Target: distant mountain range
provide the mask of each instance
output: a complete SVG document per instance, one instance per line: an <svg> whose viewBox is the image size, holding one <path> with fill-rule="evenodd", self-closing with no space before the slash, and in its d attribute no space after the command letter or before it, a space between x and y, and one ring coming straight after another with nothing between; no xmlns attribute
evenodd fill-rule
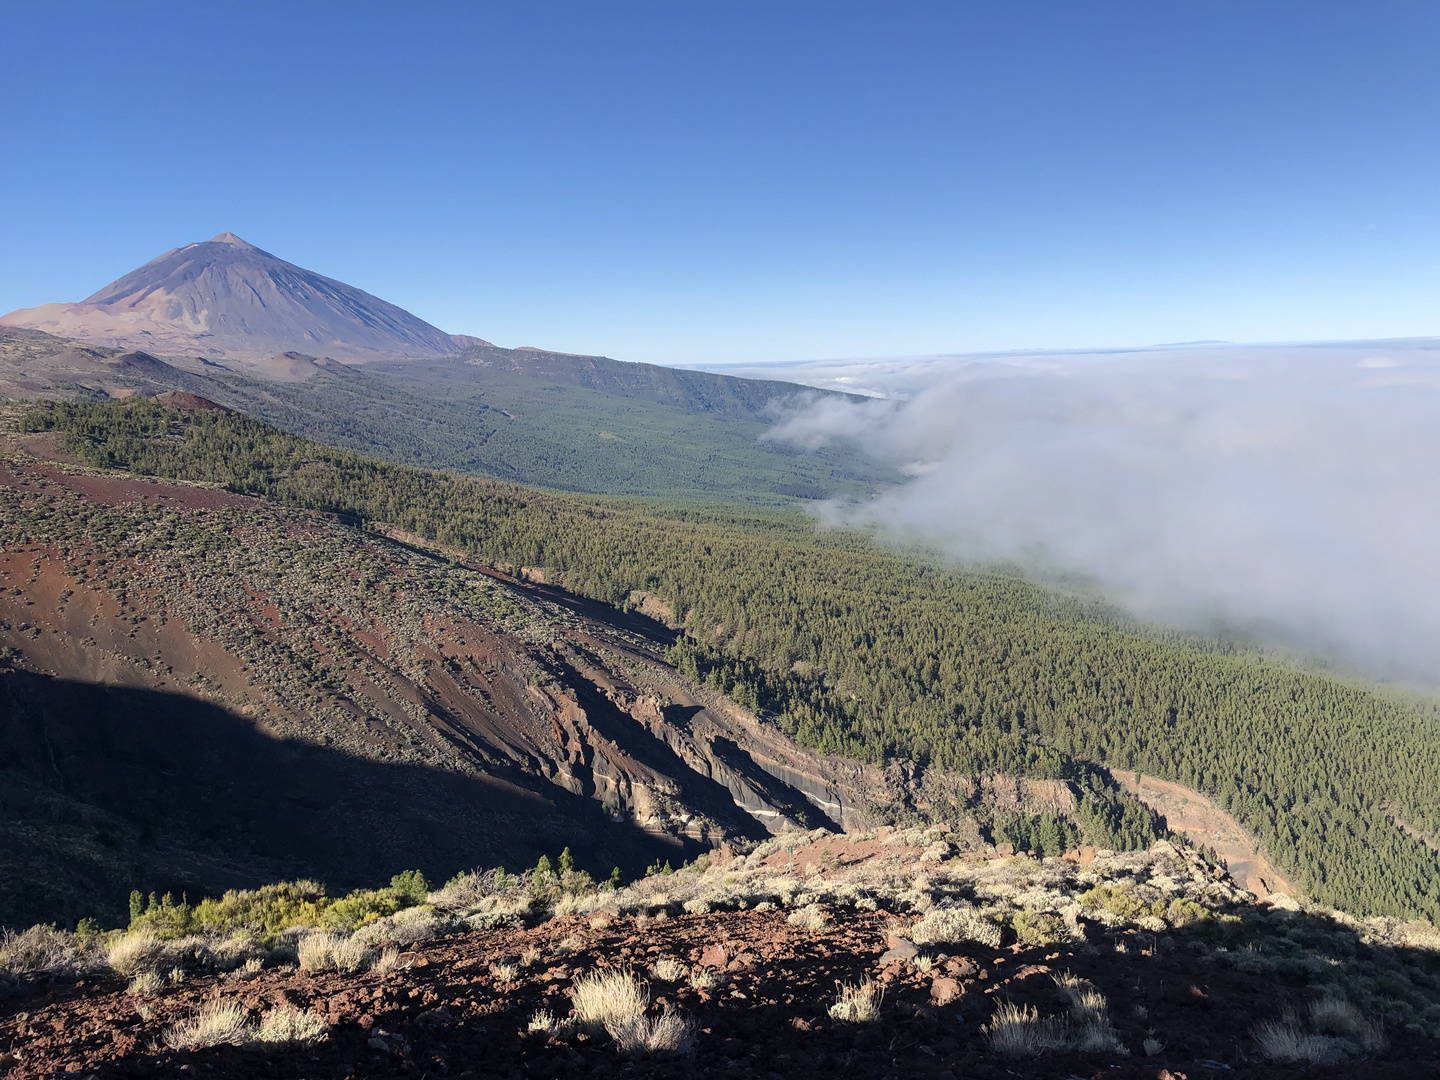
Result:
<svg viewBox="0 0 1440 1080"><path fill-rule="evenodd" d="M478 338L448 334L406 311L357 288L294 265L225 231L210 240L170 250L77 303L58 303L14 311L0 319L0 326L34 329L99 345L221 360L258 361L293 350L352 362L399 356L438 357L488 343Z"/></svg>

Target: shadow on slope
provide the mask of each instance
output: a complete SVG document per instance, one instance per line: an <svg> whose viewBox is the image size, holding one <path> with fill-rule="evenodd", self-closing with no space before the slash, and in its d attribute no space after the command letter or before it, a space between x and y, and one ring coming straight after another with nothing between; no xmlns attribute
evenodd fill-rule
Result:
<svg viewBox="0 0 1440 1080"><path fill-rule="evenodd" d="M272 737L242 716L185 695L70 681L13 670L0 681L0 864L0 926L95 916L112 922L123 920L129 889L186 892L192 897L294 877L316 877L338 891L383 882L400 869L419 868L434 881L473 866L527 867L569 845L582 866L603 876L615 864L633 873L657 857L674 860L690 852L628 824L613 823L596 803L547 785L543 795L504 779L366 760L317 745Z"/></svg>

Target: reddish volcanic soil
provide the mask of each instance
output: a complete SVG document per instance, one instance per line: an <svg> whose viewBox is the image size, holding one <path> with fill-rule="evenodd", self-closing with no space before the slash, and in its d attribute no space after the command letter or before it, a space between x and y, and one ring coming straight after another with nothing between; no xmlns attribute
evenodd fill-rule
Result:
<svg viewBox="0 0 1440 1080"><path fill-rule="evenodd" d="M43 465L28 468L24 477L17 476L4 466L0 466L0 485L15 488L35 487L36 476L95 503L112 506L136 503L162 505L176 509L210 509L259 505L258 500L208 487L192 486L166 482L152 482L124 477L67 473L57 468Z"/></svg>

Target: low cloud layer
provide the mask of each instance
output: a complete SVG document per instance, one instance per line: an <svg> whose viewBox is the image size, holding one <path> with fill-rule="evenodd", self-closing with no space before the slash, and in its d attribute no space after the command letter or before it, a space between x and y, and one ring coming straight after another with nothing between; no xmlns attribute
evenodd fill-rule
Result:
<svg viewBox="0 0 1440 1080"><path fill-rule="evenodd" d="M1043 572L1083 575L1142 617L1207 630L1228 628L1343 658L1380 675L1440 681L1440 340L1283 347L1214 346L1100 353L880 362L785 372L784 377L897 395L855 403L823 398L796 409L774 435L803 446L854 441L911 473L911 482L845 515L940 540L965 559L1014 561Z"/></svg>

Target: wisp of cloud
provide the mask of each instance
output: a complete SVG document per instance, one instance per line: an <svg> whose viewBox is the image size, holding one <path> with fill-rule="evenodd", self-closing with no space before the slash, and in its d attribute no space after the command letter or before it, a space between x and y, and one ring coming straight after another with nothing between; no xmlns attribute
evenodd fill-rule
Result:
<svg viewBox="0 0 1440 1080"><path fill-rule="evenodd" d="M870 386L891 377L909 396L856 402L827 397L797 407L772 436L810 447L833 441L853 441L910 472L911 481L842 516L936 539L967 560L1015 562L1041 573L1081 574L1143 618L1205 630L1226 628L1345 659L1381 676L1440 679L1440 340L1334 346L1219 347L958 360L859 371L856 378Z"/></svg>

